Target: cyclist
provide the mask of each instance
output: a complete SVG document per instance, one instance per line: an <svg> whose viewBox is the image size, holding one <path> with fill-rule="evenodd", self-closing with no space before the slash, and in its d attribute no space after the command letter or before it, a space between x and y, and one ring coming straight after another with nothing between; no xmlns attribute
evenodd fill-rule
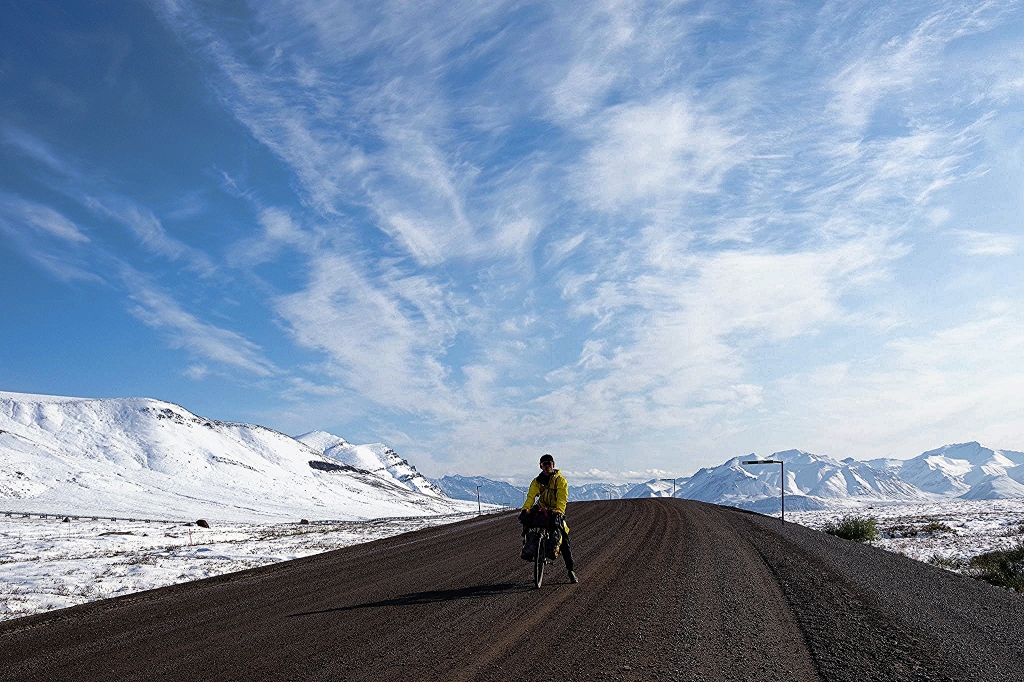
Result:
<svg viewBox="0 0 1024 682"><path fill-rule="evenodd" d="M561 535L561 550L569 576L570 583L576 584L580 581L575 573L569 540L569 532L564 520L568 494L568 484L560 470L556 469L552 455L544 454L540 459L541 472L531 483L519 517L520 522L525 526L529 521L532 509L535 505L554 513L554 533Z"/></svg>

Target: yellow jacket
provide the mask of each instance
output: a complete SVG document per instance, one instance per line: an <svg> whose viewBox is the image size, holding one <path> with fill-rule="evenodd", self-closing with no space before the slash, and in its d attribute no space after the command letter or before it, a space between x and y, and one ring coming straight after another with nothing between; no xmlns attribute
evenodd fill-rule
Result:
<svg viewBox="0 0 1024 682"><path fill-rule="evenodd" d="M564 515L568 498L568 485L566 479L561 475L560 470L555 469L552 473L546 486L541 484L537 477L532 481L522 508L527 511L533 506L535 499L541 507Z"/></svg>

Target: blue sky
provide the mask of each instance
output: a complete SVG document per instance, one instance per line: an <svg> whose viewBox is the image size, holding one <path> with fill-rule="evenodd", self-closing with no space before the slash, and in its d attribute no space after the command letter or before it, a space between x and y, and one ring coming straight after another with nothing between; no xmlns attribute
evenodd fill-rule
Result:
<svg viewBox="0 0 1024 682"><path fill-rule="evenodd" d="M176 402L207 417L260 423L294 435L320 427L356 442L388 442L429 474L523 476L546 450L577 480L682 475L733 456L798 448L842 458L909 457L945 443L979 439L990 446L1024 450L1024 224L1024 9L1021 2L758 3L698 2L207 2L6 2L0 39L0 390L91 397L147 396Z"/></svg>

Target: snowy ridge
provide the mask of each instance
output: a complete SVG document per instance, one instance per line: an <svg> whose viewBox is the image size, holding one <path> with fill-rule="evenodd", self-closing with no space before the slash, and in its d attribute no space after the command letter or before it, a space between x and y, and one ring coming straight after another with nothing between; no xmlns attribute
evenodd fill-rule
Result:
<svg viewBox="0 0 1024 682"><path fill-rule="evenodd" d="M145 398L97 400L0 392L0 507L15 511L189 519L200 516L231 521L266 521L302 518L342 520L452 513L475 508L477 485L483 502L519 506L526 495L523 488L481 477L447 476L435 482L424 477L413 465L384 444L354 445L339 436L318 430L295 438L261 426L218 421L198 416L175 404ZM785 461L785 489L788 508L810 510L878 503L923 502L957 498L976 500L1024 498L1024 452L997 450L972 442L940 447L908 460L843 461L798 450L777 451L770 458ZM765 511L777 508L781 481L779 466L742 466L752 455L701 470L689 477L618 486L605 483L570 486L570 500L674 496Z"/></svg>
<svg viewBox="0 0 1024 682"><path fill-rule="evenodd" d="M936 502L949 499L984 500L1024 498L1024 453L1008 450L994 450L972 442L945 446L908 460L882 459L863 462L849 458L842 460L794 449L775 453L765 459L784 460L786 505L788 510L817 510L879 504ZM691 476L672 480L654 479L637 484L618 486L602 483L570 487L570 500L665 497L671 496L739 507L766 513L776 513L780 506L781 467L776 465L744 466L741 461L758 458L754 454L730 459L721 465L701 469ZM437 481L453 498L475 500L475 485L481 485L481 500L498 503L510 499L509 484L478 477L471 479L449 476Z"/></svg>
<svg viewBox="0 0 1024 682"><path fill-rule="evenodd" d="M355 519L441 514L468 510L469 505L415 490L409 486L340 462L289 436L257 425L225 422L200 417L175 404L145 398L93 400L0 392L0 505L12 511L33 510L72 514L131 515L189 519L199 517L236 521L258 521L310 519Z"/></svg>
<svg viewBox="0 0 1024 682"><path fill-rule="evenodd" d="M514 507L521 507L526 497L528 487L516 486L504 481L496 481L481 476L465 477L458 475L449 475L432 481L451 498L476 501L478 485L481 502ZM578 501L620 499L635 486L631 484L618 485L609 483L591 483L577 486L569 485L568 498L570 502Z"/></svg>
<svg viewBox="0 0 1024 682"><path fill-rule="evenodd" d="M323 431L314 431L296 438L324 456L360 470L368 472L386 481L396 483L410 490L434 497L446 498L444 491L417 471L415 467L389 447L381 443L362 445L352 445L342 438Z"/></svg>
<svg viewBox="0 0 1024 682"><path fill-rule="evenodd" d="M608 483L592 483L577 486L569 485L569 501L599 500L620 499L635 486L630 484L619 485Z"/></svg>
<svg viewBox="0 0 1024 682"><path fill-rule="evenodd" d="M1006 497L1020 497L1021 487L1011 484L1024 482L1024 453L1008 450L994 450L975 442L944 446L924 453L904 463L898 470L900 477L925 491L944 496L961 496L965 499L1002 499Z"/></svg>
<svg viewBox="0 0 1024 682"><path fill-rule="evenodd" d="M528 489L516 486L504 481L496 481L481 476L465 477L458 475L448 475L434 481L448 496L457 499L477 501L477 486L479 486L480 500L485 503L514 507L520 507L523 503Z"/></svg>
<svg viewBox="0 0 1024 682"><path fill-rule="evenodd" d="M658 479L654 479L649 481L631 486L623 493L622 498L627 499L663 497L671 497L678 488L678 482L674 486L672 481L666 481Z"/></svg>
<svg viewBox="0 0 1024 682"><path fill-rule="evenodd" d="M766 458L785 462L785 490L787 508L809 510L873 504L928 502L956 497L972 500L1024 497L1024 453L993 450L974 442L944 446L905 461L891 459L862 462L849 458L841 461L799 450L779 451ZM755 455L731 459L716 467L702 469L690 477L677 480L676 496L761 511L778 510L782 467L771 465L744 466L742 460L758 459ZM649 481L631 490L626 496L645 497L670 495L664 481Z"/></svg>

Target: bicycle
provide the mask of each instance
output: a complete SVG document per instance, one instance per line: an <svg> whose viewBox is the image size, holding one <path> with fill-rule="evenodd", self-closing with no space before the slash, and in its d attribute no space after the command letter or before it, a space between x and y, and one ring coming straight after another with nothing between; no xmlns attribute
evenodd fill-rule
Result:
<svg viewBox="0 0 1024 682"><path fill-rule="evenodd" d="M553 521L545 510L537 510L531 517L529 526L526 531L524 542L524 558L527 558L525 552L533 553L534 575L534 586L539 589L542 585L545 567L546 564L552 561L548 556L548 545L552 540L556 540L549 526Z"/></svg>
<svg viewBox="0 0 1024 682"><path fill-rule="evenodd" d="M547 544L550 537L550 534L547 528L537 528L527 533L527 542L535 542L534 551L535 555L534 562L534 582L537 589L541 587L543 580L545 566L549 560L547 557ZM536 537L534 539L530 538L531 534Z"/></svg>

